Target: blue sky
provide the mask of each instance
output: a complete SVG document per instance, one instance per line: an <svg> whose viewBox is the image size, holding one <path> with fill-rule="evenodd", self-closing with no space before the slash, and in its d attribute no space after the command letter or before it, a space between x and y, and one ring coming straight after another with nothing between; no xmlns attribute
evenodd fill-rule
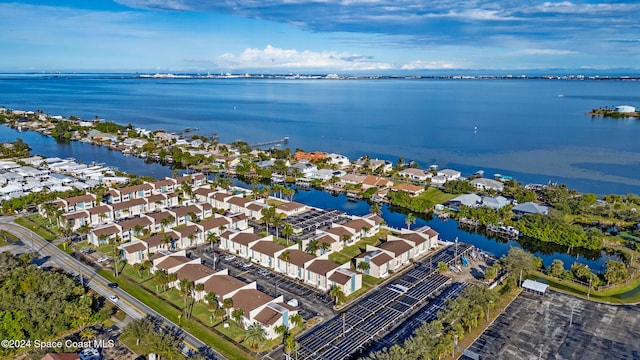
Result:
<svg viewBox="0 0 640 360"><path fill-rule="evenodd" d="M640 70L640 1L618 1L424 0L231 0L28 0L8 2L0 0L0 11L2 15L0 43L0 71L9 72L33 71L117 71L172 72L367 73L383 72L401 74L426 73L436 71L455 74L457 70L505 70L526 72L535 69L566 69L586 71Z"/></svg>

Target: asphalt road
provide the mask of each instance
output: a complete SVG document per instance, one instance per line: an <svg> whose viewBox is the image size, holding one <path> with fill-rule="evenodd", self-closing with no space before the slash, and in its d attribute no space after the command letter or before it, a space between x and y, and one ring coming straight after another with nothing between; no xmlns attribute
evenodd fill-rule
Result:
<svg viewBox="0 0 640 360"><path fill-rule="evenodd" d="M132 318L139 319L148 315L154 318L167 329L174 329L182 338L184 343L193 350L218 359L226 359L196 337L183 330L177 325L126 292L119 288L112 289L107 286L109 281L97 273L95 269L70 256L52 244L46 241L30 230L14 223L14 217L6 217L0 216L0 228L17 236L23 244L30 247L41 256L50 260L66 271L72 274L79 274L83 279L83 283L107 299L112 295L116 295L120 299L114 304Z"/></svg>

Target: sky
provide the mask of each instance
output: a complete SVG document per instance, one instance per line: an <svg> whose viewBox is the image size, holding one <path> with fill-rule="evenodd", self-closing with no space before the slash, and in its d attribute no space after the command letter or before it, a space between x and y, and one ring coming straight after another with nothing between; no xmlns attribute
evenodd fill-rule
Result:
<svg viewBox="0 0 640 360"><path fill-rule="evenodd" d="M74 72L273 73L391 73L400 75L439 72L455 74L459 70L527 72L533 70L564 69L579 71L640 71L640 0L615 1L425 0L76 0L34 0L8 1L0 0L0 12L3 16L0 26L0 72Z"/></svg>

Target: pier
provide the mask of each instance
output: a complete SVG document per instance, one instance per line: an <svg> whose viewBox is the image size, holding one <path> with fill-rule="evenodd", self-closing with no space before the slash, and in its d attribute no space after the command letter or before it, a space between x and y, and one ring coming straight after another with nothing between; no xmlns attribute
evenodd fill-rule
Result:
<svg viewBox="0 0 640 360"><path fill-rule="evenodd" d="M251 148L257 148L267 146L282 145L286 145L289 141L289 137L284 137L284 138L276 140L261 142L254 144L250 145Z"/></svg>
<svg viewBox="0 0 640 360"><path fill-rule="evenodd" d="M476 220L470 219L465 217L461 217L458 221L459 225L462 225L475 228L479 226L480 224L480 222Z"/></svg>

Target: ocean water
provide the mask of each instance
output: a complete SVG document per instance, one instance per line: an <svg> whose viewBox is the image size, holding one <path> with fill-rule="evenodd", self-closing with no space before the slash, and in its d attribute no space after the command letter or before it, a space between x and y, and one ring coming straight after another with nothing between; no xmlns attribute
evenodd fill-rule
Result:
<svg viewBox="0 0 640 360"><path fill-rule="evenodd" d="M640 120L593 118L584 114L594 108L624 104L640 106L640 81L491 80L441 80L431 79L347 80L223 79L139 79L128 76L118 77L49 78L19 77L0 78L0 106L26 110L41 110L51 115L78 116L89 120L97 116L120 123L129 123L150 129L181 131L188 127L203 135L217 134L222 142L240 140L255 143L290 137L289 148L343 153L352 158L366 154L395 161L402 157L426 167L432 164L459 169L465 176L484 169L487 177L495 173L512 176L525 183L559 182L581 191L600 194L640 192Z"/></svg>

